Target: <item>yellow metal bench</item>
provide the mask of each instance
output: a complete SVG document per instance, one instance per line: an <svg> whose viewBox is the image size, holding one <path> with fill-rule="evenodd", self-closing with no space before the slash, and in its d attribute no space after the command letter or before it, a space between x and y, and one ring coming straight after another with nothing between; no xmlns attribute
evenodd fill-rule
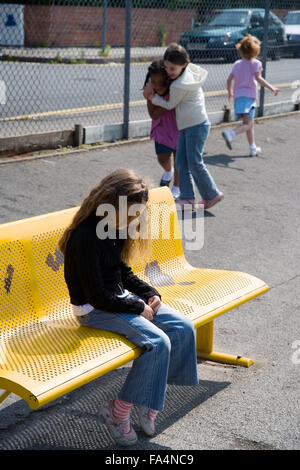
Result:
<svg viewBox="0 0 300 470"><path fill-rule="evenodd" d="M0 403L12 392L26 400L30 407L35 409L120 366L138 357L141 351L125 338L109 332L82 327L72 313L68 293L63 274L63 257L57 249L57 242L66 227L70 222L77 208L65 210L1 225L0 232L0 387ZM247 366L251 365L251 359L213 352L213 324L216 317L268 290L268 286L258 278L242 272L194 268L185 260L179 232L178 220L173 198L168 188L157 188L150 191L150 217L153 203L160 204L162 211L155 223L159 225L159 237L152 240L153 258L147 263L143 260L133 269L137 275L156 287L161 293L163 301L188 316L192 320L197 331L197 351L200 358ZM170 239L163 238L165 219L164 212L170 222Z"/></svg>

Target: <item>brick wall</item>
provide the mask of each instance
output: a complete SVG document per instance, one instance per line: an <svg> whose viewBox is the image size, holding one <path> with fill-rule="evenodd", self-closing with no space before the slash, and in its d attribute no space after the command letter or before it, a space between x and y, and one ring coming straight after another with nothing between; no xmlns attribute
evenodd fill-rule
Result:
<svg viewBox="0 0 300 470"><path fill-rule="evenodd" d="M102 7L79 7L26 5L24 14L25 32L25 46L92 46L102 44L102 31L103 11ZM163 22L167 31L166 43L177 42L181 33L191 28L192 19L196 18L196 11L192 10L146 9L132 9L132 46L158 46L158 32L160 23ZM125 44L125 8L107 8L107 36L106 43L112 46Z"/></svg>

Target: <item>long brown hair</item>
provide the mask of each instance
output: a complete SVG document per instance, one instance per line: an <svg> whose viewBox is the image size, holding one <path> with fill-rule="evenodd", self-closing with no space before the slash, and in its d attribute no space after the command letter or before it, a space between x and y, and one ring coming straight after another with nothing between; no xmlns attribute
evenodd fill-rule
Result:
<svg viewBox="0 0 300 470"><path fill-rule="evenodd" d="M149 184L132 170L122 169L117 169L102 179L99 184L94 187L84 199L80 207L74 216L72 222L65 230L58 243L58 248L65 255L67 244L74 230L88 217L92 214L96 214L97 209L100 204L109 204L113 205L118 215L119 200L119 196L127 196L128 206L134 203L140 203L146 205L145 213L147 213L147 207ZM151 237L140 237L134 240L128 236L124 242L122 253L122 258L124 262L136 262L140 256L149 257L151 253Z"/></svg>

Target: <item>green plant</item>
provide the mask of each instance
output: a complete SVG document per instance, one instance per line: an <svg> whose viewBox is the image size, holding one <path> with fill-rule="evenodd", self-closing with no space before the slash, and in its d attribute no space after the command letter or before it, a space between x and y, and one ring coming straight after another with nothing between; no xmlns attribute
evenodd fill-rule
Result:
<svg viewBox="0 0 300 470"><path fill-rule="evenodd" d="M106 57L108 57L110 53L111 49L111 47L112 46L108 45L106 47L99 50L98 52L99 56Z"/></svg>
<svg viewBox="0 0 300 470"><path fill-rule="evenodd" d="M62 58L58 53L54 59L54 63L58 63L58 64L63 62L63 59Z"/></svg>
<svg viewBox="0 0 300 470"><path fill-rule="evenodd" d="M77 64L84 64L86 63L85 56L85 52L82 50L80 54L80 59L77 60Z"/></svg>
<svg viewBox="0 0 300 470"><path fill-rule="evenodd" d="M161 47L165 47L166 43L166 37L168 33L166 29L165 23L162 21L160 21L158 29L158 36L159 46Z"/></svg>

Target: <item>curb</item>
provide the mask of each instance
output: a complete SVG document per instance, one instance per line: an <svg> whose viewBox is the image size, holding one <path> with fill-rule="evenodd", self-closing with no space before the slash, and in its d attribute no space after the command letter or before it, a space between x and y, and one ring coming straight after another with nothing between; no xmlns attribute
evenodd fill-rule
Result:
<svg viewBox="0 0 300 470"><path fill-rule="evenodd" d="M8 158L4 159L0 159L0 165L3 164L12 163L22 161L30 161L38 159L55 157L62 156L67 156L73 154L84 153L96 150L104 150L117 147L126 145L130 145L142 143L151 140L149 136L145 137L139 137L126 140L108 143L97 145L90 144L90 146L82 148L78 147L65 151L58 152L56 151L52 153L46 154L41 154L26 156L12 156ZM287 117L292 115L294 116L300 114L300 110L297 110L288 112L265 116L255 118L255 122L258 122L271 119L275 119ZM231 126L238 125L240 121L229 122L223 122L216 124L212 124L211 129L220 129L225 128Z"/></svg>
<svg viewBox="0 0 300 470"><path fill-rule="evenodd" d="M86 58L82 59L78 58L62 58L58 61L55 57L51 58L39 57L10 56L5 54L0 57L0 62L12 62L16 61L26 63L39 63L53 65L67 64L70 65L79 65L96 64L125 63L125 57L113 57L107 58L103 57L95 58ZM130 60L131 63L136 63L151 62L157 59L158 55L148 55L150 56L135 57L131 57ZM74 64L74 60L79 61L75 64Z"/></svg>

